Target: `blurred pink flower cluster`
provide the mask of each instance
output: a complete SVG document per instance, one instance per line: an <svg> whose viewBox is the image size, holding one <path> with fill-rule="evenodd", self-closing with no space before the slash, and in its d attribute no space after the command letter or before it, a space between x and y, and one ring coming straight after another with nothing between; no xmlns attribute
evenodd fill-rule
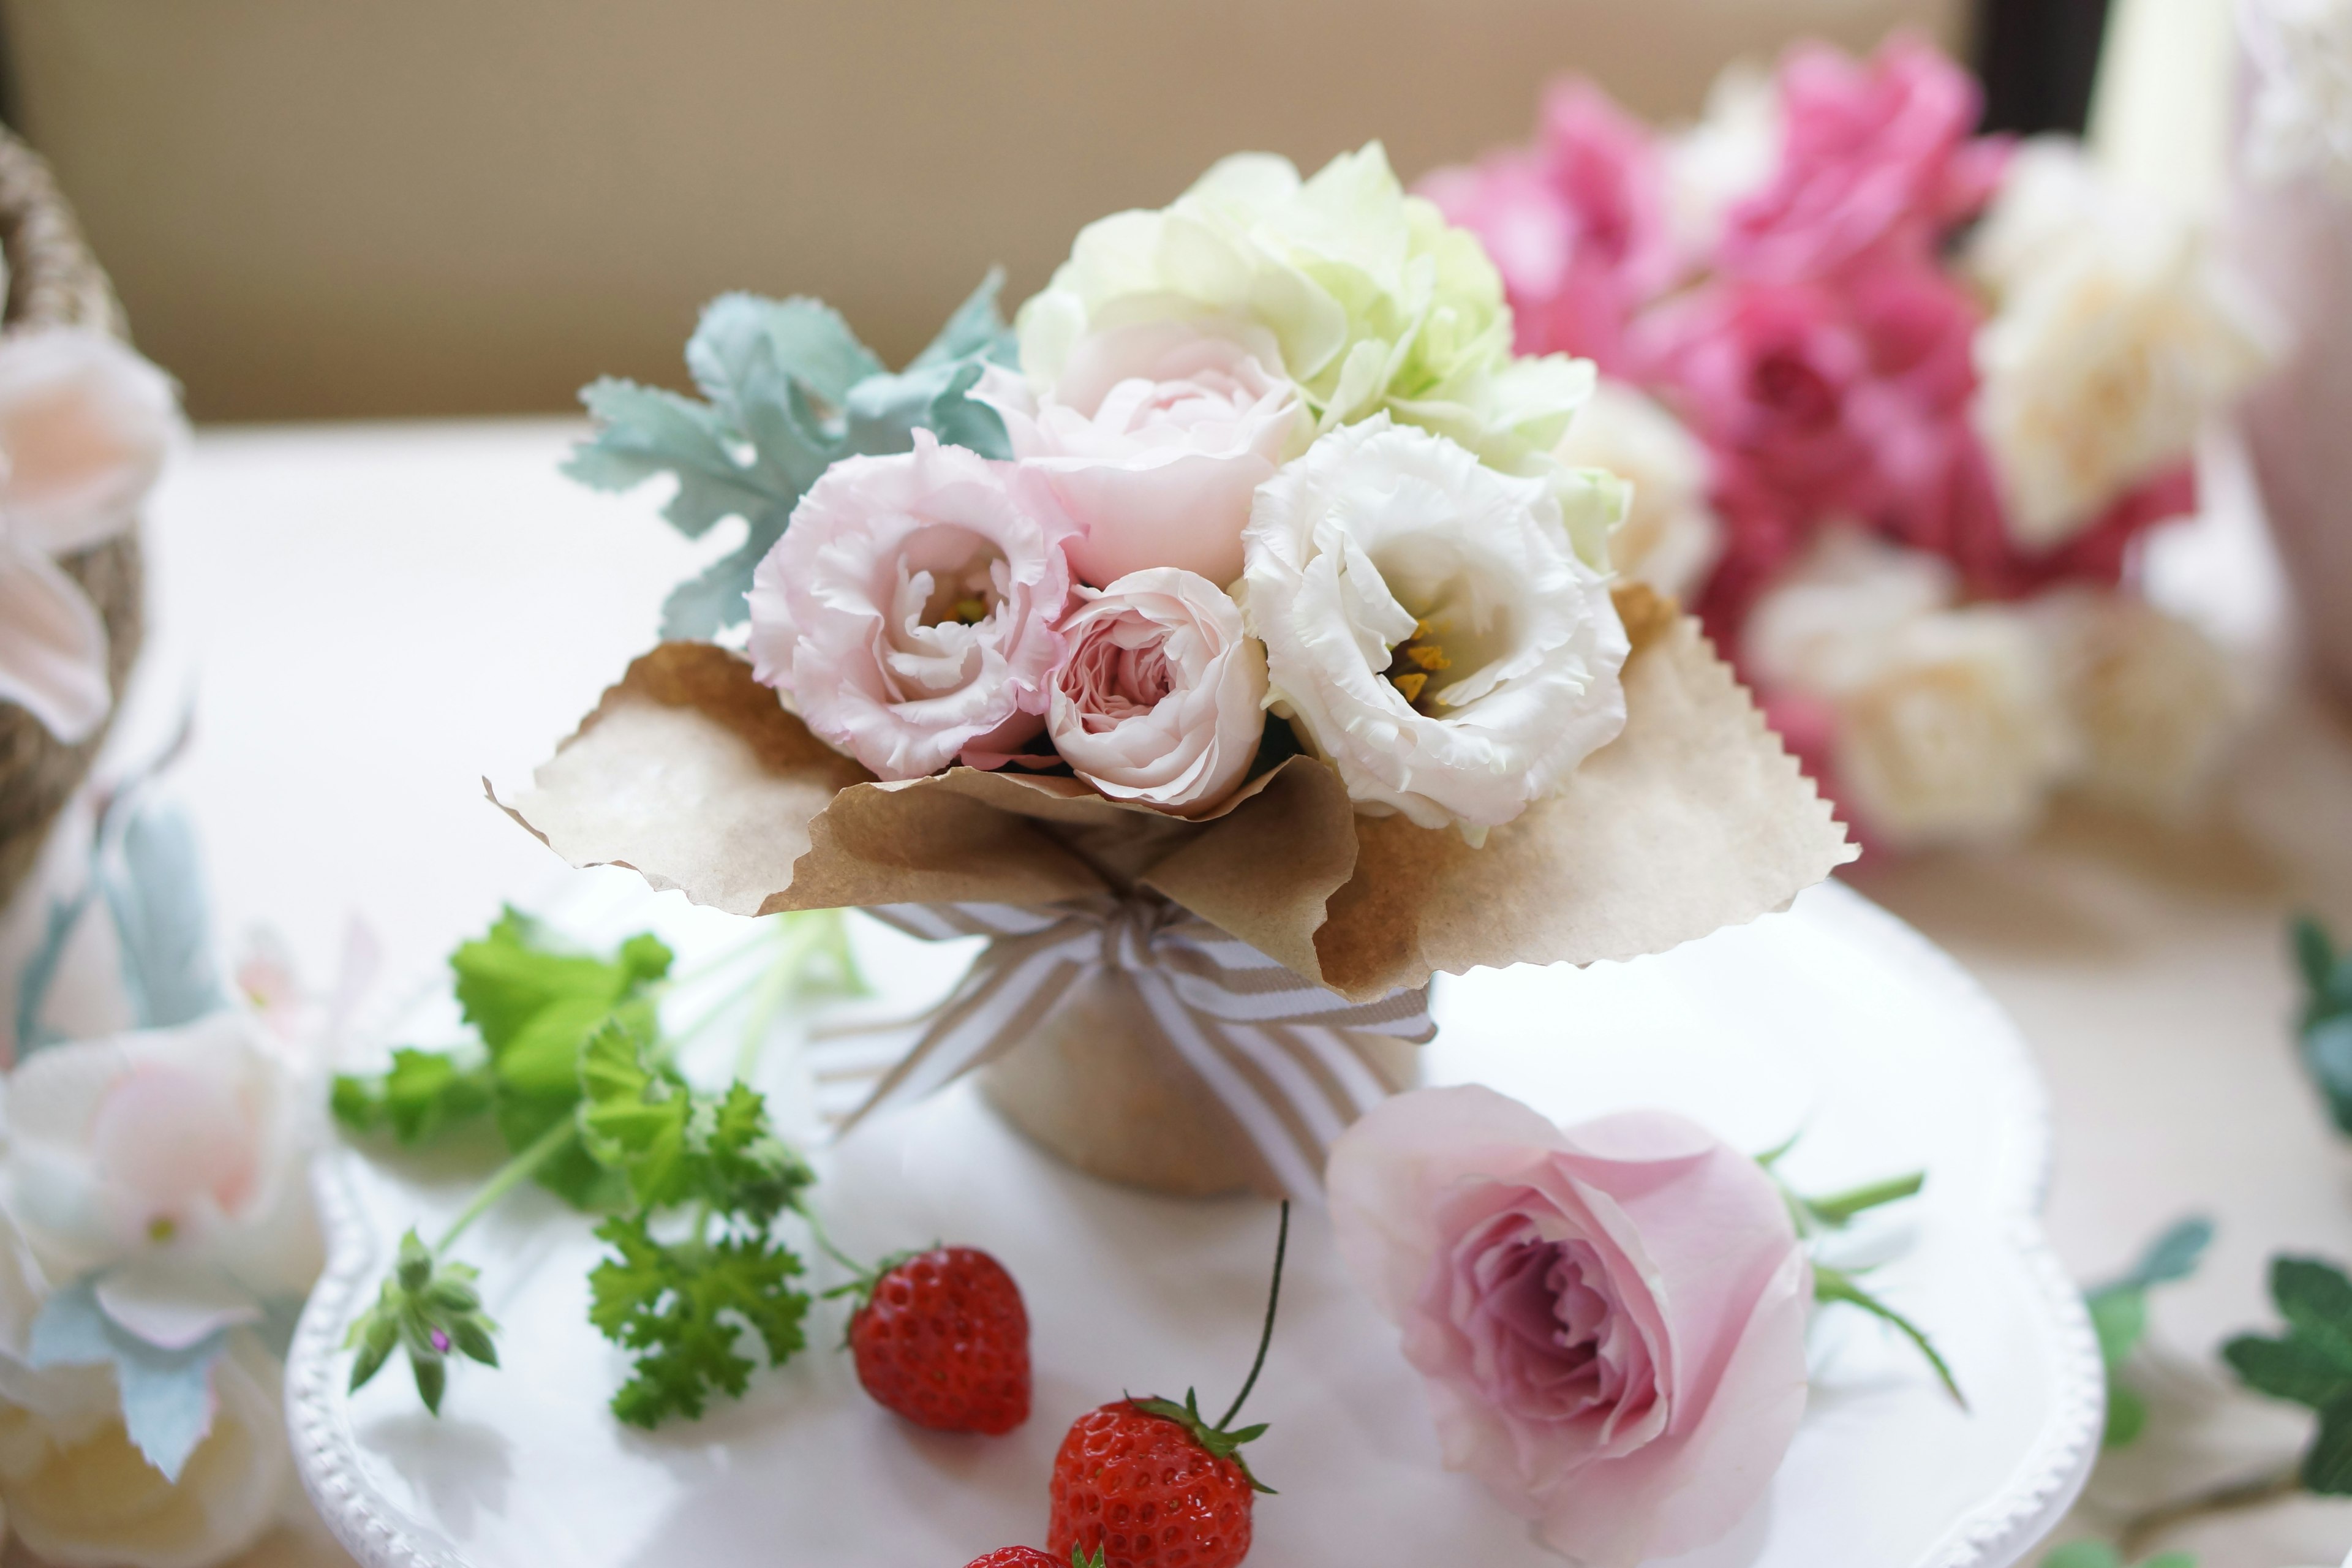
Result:
<svg viewBox="0 0 2352 1568"><path fill-rule="evenodd" d="M1662 133L1630 117L1589 81L1561 80L1545 97L1534 142L1429 175L1420 187L1454 222L1479 233L1505 281L1520 353L1569 353L1595 360L1605 380L1651 399L1696 439L1715 531L1705 570L1668 584L1683 593L1818 773L1838 772L1835 709L1862 678L1849 658L1834 679L1781 679L1749 636L1761 606L1795 576L1819 575L1819 552L1856 533L1881 548L1874 562L1933 561L1937 614L2077 592L2111 597L2125 582L2137 535L2196 506L2190 447L2200 422L2243 387L2267 357L2262 311L2220 279L2188 226L2154 221L2105 184L2078 148L1976 134L1981 96L1970 74L1923 40L1897 35L1866 60L1816 44L1791 48L1773 74L1727 72L1698 125ZM2000 810L1981 799L1917 814L1916 838L1972 837L2024 825L2040 790L2082 745L2033 745L2035 780L2002 780ZM1884 810L1836 791L1865 828L1905 827L1903 803ZM1655 577L1630 550L1618 550L1619 569Z"/></svg>

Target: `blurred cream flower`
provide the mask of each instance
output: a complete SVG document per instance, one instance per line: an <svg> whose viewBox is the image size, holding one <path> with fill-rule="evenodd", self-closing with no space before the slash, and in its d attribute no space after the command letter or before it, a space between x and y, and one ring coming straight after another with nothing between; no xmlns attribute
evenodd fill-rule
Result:
<svg viewBox="0 0 2352 1568"><path fill-rule="evenodd" d="M2169 211L2102 180L2078 147L2052 139L2021 148L1969 256L1969 266L1994 298L1995 310L1976 339L1981 384L1975 411L2018 542L2032 551L2057 547L2093 522L2121 491L2189 454L2200 425L2246 388L2274 355L2279 331L2269 310L2210 255L2205 234Z"/></svg>
<svg viewBox="0 0 2352 1568"><path fill-rule="evenodd" d="M1607 470L1631 485L1631 501L1624 519L1609 539L1610 564L1618 572L1676 600L1685 600L1701 585L1721 549L1721 523L1707 501L1708 461L1705 447L1664 407L1626 383L1603 379L1555 452L1569 468Z"/></svg>
<svg viewBox="0 0 2352 1568"><path fill-rule="evenodd" d="M2242 689L2228 655L2198 629L2137 599L2119 595L2077 591L2052 595L2035 606L2036 616L2049 647L2063 700L2080 740L2077 770L2069 782L2096 797L2159 815L2179 816L2193 806L2220 763L2242 707Z"/></svg>
<svg viewBox="0 0 2352 1568"><path fill-rule="evenodd" d="M38 1556L58 1568L204 1568L246 1552L276 1521L291 1473L277 1365L249 1336L239 1334L214 1365L212 1425L174 1482L165 1479L130 1440L117 1405L111 1375L103 1370L76 1368L42 1373L37 1389L0 1376L0 1500L8 1524Z"/></svg>
<svg viewBox="0 0 2352 1568"><path fill-rule="evenodd" d="M2246 51L2255 76L2247 145L2250 166L2258 178L2279 181L2315 174L2352 198L2352 0L2242 0L2240 9Z"/></svg>
<svg viewBox="0 0 2352 1568"><path fill-rule="evenodd" d="M1512 353L1513 323L1500 278L1474 233L1448 224L1433 203L1406 194L1376 142L1304 179L1286 158L1253 153L1223 159L1167 209L1119 213L1087 225L1046 288L1022 307L1017 319L1023 371L1041 394L1054 392L1080 342L1090 334L1148 321L1214 316L1248 321L1271 332L1321 432L1381 413L1445 434L1505 472L1544 477L1554 488L1579 548L1599 564L1606 531L1622 511L1622 489L1606 477L1562 468L1549 457L1594 382L1591 363L1562 355L1518 358Z"/></svg>
<svg viewBox="0 0 2352 1568"><path fill-rule="evenodd" d="M1897 848L1998 840L2030 829L2076 753L2074 738L2033 621L2022 611L1998 604L1953 608L1956 588L1949 567L1939 560L1856 533L1832 533L1760 601L1750 619L1743 651L1766 692L1791 690L1825 700L1834 713L1833 766L1841 800L1874 834Z"/></svg>
<svg viewBox="0 0 2352 1568"><path fill-rule="evenodd" d="M1780 163L1783 139L1780 98L1770 74L1751 61L1740 61L1725 68L1711 85L1701 119L1675 136L1667 145L1669 212L1681 249L1692 256L1711 255L1721 235L1727 213L1736 204L1766 185Z"/></svg>

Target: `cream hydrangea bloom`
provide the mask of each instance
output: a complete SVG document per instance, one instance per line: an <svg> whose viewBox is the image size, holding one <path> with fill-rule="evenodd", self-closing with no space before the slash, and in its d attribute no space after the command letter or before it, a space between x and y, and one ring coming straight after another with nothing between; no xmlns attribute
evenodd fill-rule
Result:
<svg viewBox="0 0 2352 1568"><path fill-rule="evenodd" d="M2077 146L2053 139L2021 148L1969 256L1969 265L1997 303L1975 346L1982 384L1975 412L2020 542L2033 550L2056 547L2090 524L2122 491L2189 454L2201 423L2246 389L2274 355L2280 331L2267 308L2215 259L2201 231L2161 206L2103 181Z"/></svg>
<svg viewBox="0 0 2352 1568"><path fill-rule="evenodd" d="M1024 305L1017 319L1023 369L1041 393L1054 388L1077 343L1088 333L1149 321L1207 314L1245 320L1271 332L1321 432L1383 412L1448 436L1501 471L1546 478L1581 553L1597 564L1624 502L1623 488L1608 476L1563 468L1549 455L1594 384L1591 364L1561 355L1514 358L1512 319L1498 274L1473 233L1449 225L1430 201L1405 194L1377 142L1304 179L1286 158L1245 153L1222 160L1166 209L1125 211L1087 225L1045 289Z"/></svg>

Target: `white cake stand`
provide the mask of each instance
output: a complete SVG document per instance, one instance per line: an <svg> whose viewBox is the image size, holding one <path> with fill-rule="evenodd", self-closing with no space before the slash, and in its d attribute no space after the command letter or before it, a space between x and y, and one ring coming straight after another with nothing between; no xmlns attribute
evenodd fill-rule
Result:
<svg viewBox="0 0 2352 1568"><path fill-rule="evenodd" d="M642 1435L606 1414L624 1362L584 1321L584 1274L598 1251L585 1221L533 1192L470 1231L461 1254L483 1265L489 1310L503 1323L504 1370L459 1369L437 1423L420 1409L399 1368L349 1398L342 1329L373 1292L402 1229L446 1215L465 1191L453 1173L332 1152L318 1173L332 1260L304 1317L289 1367L288 1401L301 1477L336 1535L368 1568L665 1568L686 1563L955 1568L992 1546L1043 1541L1049 1461L1070 1418L1128 1390L1225 1399L1245 1369L1260 1314L1275 1214L1260 1202L1173 1203L1108 1186L1058 1166L1001 1125L967 1084L825 1152L819 1202L838 1238L860 1255L948 1238L987 1247L1022 1280L1034 1320L1036 1411L1026 1428L999 1440L920 1434L866 1401L841 1354L837 1310L820 1309L808 1353L702 1421ZM1969 1405L1958 1408L1909 1349L1850 1309L1816 1323L1811 1409L1767 1499L1729 1539L1675 1568L2007 1568L2057 1522L2090 1470L2101 1421L2101 1370L2085 1315L2038 1227L2051 1126L2040 1087L2016 1029L1962 971L1906 926L1841 886L1823 887L1783 914L1634 963L1440 977L1432 1081L1483 1080L1568 1121L1640 1104L1674 1107L1759 1151L1803 1131L1783 1170L1820 1192L1924 1166L1929 1185L1909 1208L1910 1247L1872 1279L1944 1349ZM1279 1335L1251 1416L1274 1424L1252 1462L1282 1495L1259 1500L1254 1561L1280 1568L1556 1563L1470 1479L1444 1472L1418 1386L1387 1327L1346 1282L1318 1214L1297 1224ZM908 995L936 989L956 961L860 922L869 969Z"/></svg>

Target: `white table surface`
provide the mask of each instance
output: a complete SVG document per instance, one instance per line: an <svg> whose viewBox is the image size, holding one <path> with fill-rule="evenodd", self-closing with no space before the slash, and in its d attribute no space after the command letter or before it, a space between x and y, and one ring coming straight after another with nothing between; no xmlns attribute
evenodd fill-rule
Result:
<svg viewBox="0 0 2352 1568"><path fill-rule="evenodd" d="M417 973L504 898L548 889L562 868L481 797L480 778L522 779L656 633L656 608L668 585L729 542L687 545L654 518L655 490L620 499L586 493L553 471L576 424L540 421L205 430L166 481L151 515L155 630L133 737L194 693L199 727L181 780L205 835L224 929L275 928L313 977L328 977L352 915L374 928L389 974ZM2162 1225L2192 1208L2214 1215L2221 1233L2201 1278L2158 1299L2158 1334L2200 1355L2222 1334L2263 1321L2263 1262L2282 1247L2352 1258L2352 1147L2334 1139L2294 1069L2285 1031L2294 993L2282 933L2287 910L2316 907L2352 933L2352 724L2298 700L2286 702L2243 747L2220 824L2191 833L2155 833L2092 821L2062 822L2027 852L1863 868L1855 882L1955 953L2012 1010L2042 1058L2060 1116L2051 1228L2070 1268L2090 1279L2116 1269ZM2210 1568L2271 1568L2336 1561L2352 1542L2352 1504L2306 1502L2182 1537ZM332 1563L336 1549L298 1523L255 1552L254 1564Z"/></svg>

